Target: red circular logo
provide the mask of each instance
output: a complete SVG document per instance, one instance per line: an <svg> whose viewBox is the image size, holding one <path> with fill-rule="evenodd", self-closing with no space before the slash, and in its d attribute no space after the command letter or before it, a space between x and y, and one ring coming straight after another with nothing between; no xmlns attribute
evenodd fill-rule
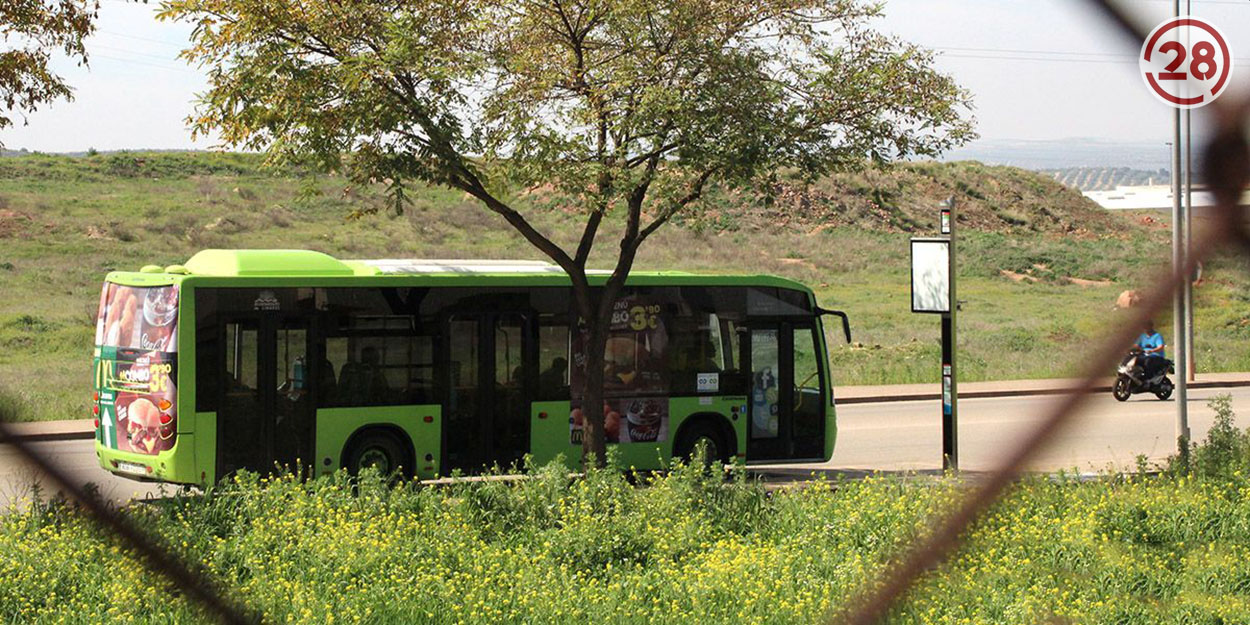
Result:
<svg viewBox="0 0 1250 625"><path fill-rule="evenodd" d="M1228 87L1233 66L1233 55L1225 37L1214 25L1189 15L1166 20L1154 28L1143 45L1139 59L1139 68L1151 93L1170 106L1187 109L1201 107L1215 100Z"/></svg>

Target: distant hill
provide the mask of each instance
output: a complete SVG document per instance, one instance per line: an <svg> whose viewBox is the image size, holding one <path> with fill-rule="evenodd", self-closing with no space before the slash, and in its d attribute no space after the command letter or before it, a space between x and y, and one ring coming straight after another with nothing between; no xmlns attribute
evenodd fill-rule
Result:
<svg viewBox="0 0 1250 625"><path fill-rule="evenodd" d="M699 229L723 230L796 228L806 231L847 226L880 231L930 233L936 228L939 203L950 197L956 198L960 225L978 230L1071 233L1101 233L1124 227L1124 220L1101 209L1076 190L1059 182L1055 173L1039 173L1013 167L985 165L977 162L911 162L833 174L811 183L783 179L760 194L747 194L719 189L711 189L704 213L680 218L677 223ZM297 186L308 179L307 172L264 168L261 154L194 152L120 152L78 157L63 155L33 154L0 160L0 179L55 180L90 183L132 179L167 180L206 178L227 186L231 179L271 178L289 180ZM459 210L465 200L445 190L430 194L414 193L421 205L433 210ZM380 189L356 189L338 202L344 215L361 202L373 206L380 202ZM544 196L540 189L516 192L518 204L559 204L559 199ZM254 191L253 205L291 204L285 197L267 197L263 187ZM317 185L342 189L350 185L324 176ZM458 197L454 203L427 198Z"/></svg>
<svg viewBox="0 0 1250 625"><path fill-rule="evenodd" d="M0 161L0 178L15 178L96 182L117 178L185 178L193 176L216 175L248 176L261 175L282 175L290 172L263 170L263 156L258 154L227 152L163 151L120 151L115 152L88 154L52 154L33 152L6 152L11 157Z"/></svg>
<svg viewBox="0 0 1250 625"><path fill-rule="evenodd" d="M831 175L810 185L779 185L772 203L754 207L727 200L720 212L738 216L755 227L794 225L810 229L849 226L885 231L930 234L936 230L940 203L950 197L956 200L959 225L986 232L1032 232L1100 234L1131 227L1131 223L1104 210L1077 191L1056 181L1052 176L1013 167L985 165L977 162L920 162Z"/></svg>

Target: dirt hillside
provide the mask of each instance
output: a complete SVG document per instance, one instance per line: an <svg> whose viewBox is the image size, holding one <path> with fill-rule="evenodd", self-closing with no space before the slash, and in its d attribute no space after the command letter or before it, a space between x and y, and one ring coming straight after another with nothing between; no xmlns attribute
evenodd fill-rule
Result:
<svg viewBox="0 0 1250 625"><path fill-rule="evenodd" d="M959 226L983 232L1020 233L1032 232L1097 237L1138 227L1134 220L1105 210L1079 193L1042 174L1013 167L989 166L976 162L937 163L925 162L870 168L862 171L832 174L810 185L794 181L776 184L764 201L733 194L723 194L724 201L706 217L713 223L765 227L771 224L812 230L852 226L881 231L931 233L937 228L939 203L951 196L956 199Z"/></svg>

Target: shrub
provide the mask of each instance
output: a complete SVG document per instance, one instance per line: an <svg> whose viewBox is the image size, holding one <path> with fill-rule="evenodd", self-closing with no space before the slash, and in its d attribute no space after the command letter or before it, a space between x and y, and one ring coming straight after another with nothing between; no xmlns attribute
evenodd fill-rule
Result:
<svg viewBox="0 0 1250 625"><path fill-rule="evenodd" d="M1218 480L1226 480L1231 478L1237 473L1248 468L1250 457L1250 433L1236 427L1234 413L1231 406L1231 394L1223 394L1213 397L1207 405L1215 412L1215 418L1206 438L1200 445L1195 444L1191 452L1193 472L1199 477Z"/></svg>

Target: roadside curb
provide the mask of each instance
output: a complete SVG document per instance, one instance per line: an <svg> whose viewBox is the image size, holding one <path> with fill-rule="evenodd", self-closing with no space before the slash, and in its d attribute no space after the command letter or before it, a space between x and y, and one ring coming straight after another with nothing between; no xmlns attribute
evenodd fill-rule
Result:
<svg viewBox="0 0 1250 625"><path fill-rule="evenodd" d="M91 420L57 421L7 424L12 434L10 438L0 438L0 446L11 440L20 440L24 442L47 442L94 439L95 431ZM835 405L842 405L910 401L935 401L941 399L941 394L934 383L934 390L922 392L901 389L916 385L902 385L892 392L888 391L889 387L874 387L873 392L862 395L855 395L852 387L843 388L850 397L839 397L835 388ZM1034 382L1037 386L1028 387L964 390L958 393L960 398L968 399L1060 395L1073 392L1074 386L1046 386L1042 383ZM1214 380L1201 380L1188 383L1188 389L1250 387L1250 377L1238 379ZM1111 383L1109 379L1096 385L1090 392L1095 393L1111 392Z"/></svg>
<svg viewBox="0 0 1250 625"><path fill-rule="evenodd" d="M95 431L91 420L83 420L82 422L74 421L67 421L22 423L13 423L7 424L7 428L10 432L11 436L7 438L0 437L0 444L4 444L12 440L19 440L25 442L45 442L79 440L87 440L95 438Z"/></svg>
<svg viewBox="0 0 1250 625"><path fill-rule="evenodd" d="M1027 388L959 391L959 398L966 399L1056 395L1068 394L1074 391L1076 387L1038 387L1036 388ZM835 403L841 405L905 401L933 401L941 399L941 392L937 390L932 392L880 394L845 397L838 397L835 388ZM1192 389L1250 387L1250 379L1222 381L1197 381L1188 383L1187 388ZM1088 392L1092 394L1110 392L1112 387L1111 382L1098 383Z"/></svg>

